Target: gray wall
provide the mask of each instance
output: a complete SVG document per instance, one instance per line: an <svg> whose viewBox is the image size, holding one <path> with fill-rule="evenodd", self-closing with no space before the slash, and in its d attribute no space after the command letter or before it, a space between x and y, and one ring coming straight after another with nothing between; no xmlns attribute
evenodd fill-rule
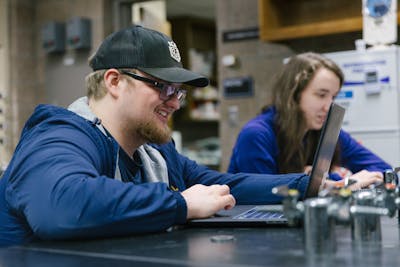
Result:
<svg viewBox="0 0 400 267"><path fill-rule="evenodd" d="M85 77L91 70L87 62L90 51L82 51L75 54L74 58L75 62L73 65L65 65L63 62L64 55L46 55L45 74L45 82L44 86L45 90L45 103L62 106L67 106L75 99L86 94L84 81Z"/></svg>
<svg viewBox="0 0 400 267"><path fill-rule="evenodd" d="M39 59L39 70L42 74L44 91L44 102L63 106L67 106L75 99L86 94L84 79L87 74L91 71L87 62L88 57L93 53L104 37L112 31L112 26L111 11L112 1L108 0L37 0L35 7L37 22L37 28L36 32L39 33L42 26L50 21L65 22L73 17L82 17L90 19L91 23L92 44L91 49L75 50L68 50L64 52L56 54L46 54L40 46L37 51ZM66 57L73 58L74 64L70 65L63 63ZM36 42L40 45L40 34L38 34Z"/></svg>
<svg viewBox="0 0 400 267"><path fill-rule="evenodd" d="M62 105L67 105L74 99L84 94L84 77L89 71L87 64L87 59L104 37L112 31L113 24L111 19L112 5L112 0L38 0L34 1L28 0L4 0L3 6L6 10L9 36L7 39L9 48L7 77L9 86L6 101L6 112L7 128L5 129L7 137L5 156L9 159L19 139L21 129L37 104L46 102ZM69 19L78 16L89 18L92 23L92 49L76 53L75 62L72 66L67 66L63 63L64 53L55 55L46 54L41 45L41 26L50 21L65 22Z"/></svg>
<svg viewBox="0 0 400 267"><path fill-rule="evenodd" d="M4 129L8 137L5 144L7 151L7 157L10 157L14 147L19 139L20 129L31 112L33 107L33 103L39 102L42 94L37 65L38 64L36 52L35 33L36 35L35 21L34 2L26 0L9 0L7 3L9 33L8 43L9 41L9 55L8 60L9 64L9 86L6 101L6 107L5 111L7 128Z"/></svg>

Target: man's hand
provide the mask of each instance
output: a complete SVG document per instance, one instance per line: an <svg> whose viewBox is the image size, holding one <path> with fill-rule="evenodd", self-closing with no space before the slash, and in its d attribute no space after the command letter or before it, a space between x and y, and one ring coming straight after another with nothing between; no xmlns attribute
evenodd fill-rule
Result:
<svg viewBox="0 0 400 267"><path fill-rule="evenodd" d="M185 200L187 205L187 219L202 218L211 216L221 209L230 209L235 206L236 202L234 197L230 193L230 188L226 185L215 185L207 186L199 184L196 184L181 193Z"/></svg>

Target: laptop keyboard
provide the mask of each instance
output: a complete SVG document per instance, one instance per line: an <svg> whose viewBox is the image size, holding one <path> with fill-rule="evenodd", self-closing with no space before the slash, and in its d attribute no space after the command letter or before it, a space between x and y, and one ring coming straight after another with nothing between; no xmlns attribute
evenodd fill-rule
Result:
<svg viewBox="0 0 400 267"><path fill-rule="evenodd" d="M255 207L251 209L233 217L233 219L270 219L268 218L279 219L284 217L284 216L283 212L275 211L270 211L262 209L260 209L256 207Z"/></svg>

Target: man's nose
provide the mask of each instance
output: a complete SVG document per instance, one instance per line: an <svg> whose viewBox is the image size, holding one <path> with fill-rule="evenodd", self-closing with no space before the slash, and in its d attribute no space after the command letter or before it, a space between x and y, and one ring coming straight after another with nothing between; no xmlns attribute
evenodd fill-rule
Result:
<svg viewBox="0 0 400 267"><path fill-rule="evenodd" d="M173 96L171 97L167 100L165 102L166 105L173 109L174 109L174 111L178 110L180 107L180 100L176 97L178 96Z"/></svg>

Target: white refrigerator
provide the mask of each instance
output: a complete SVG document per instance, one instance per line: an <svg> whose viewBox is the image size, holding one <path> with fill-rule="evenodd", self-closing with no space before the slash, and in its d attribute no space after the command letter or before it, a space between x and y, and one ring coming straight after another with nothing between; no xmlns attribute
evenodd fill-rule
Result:
<svg viewBox="0 0 400 267"><path fill-rule="evenodd" d="M399 79L400 51L398 46L392 46L373 49L369 49L362 51L346 51L330 53L324 55L335 61L341 68L345 76L345 82L340 92L335 101L346 108L346 111L343 123L343 129L349 132L353 137L382 158L394 167L400 166L400 92Z"/></svg>

